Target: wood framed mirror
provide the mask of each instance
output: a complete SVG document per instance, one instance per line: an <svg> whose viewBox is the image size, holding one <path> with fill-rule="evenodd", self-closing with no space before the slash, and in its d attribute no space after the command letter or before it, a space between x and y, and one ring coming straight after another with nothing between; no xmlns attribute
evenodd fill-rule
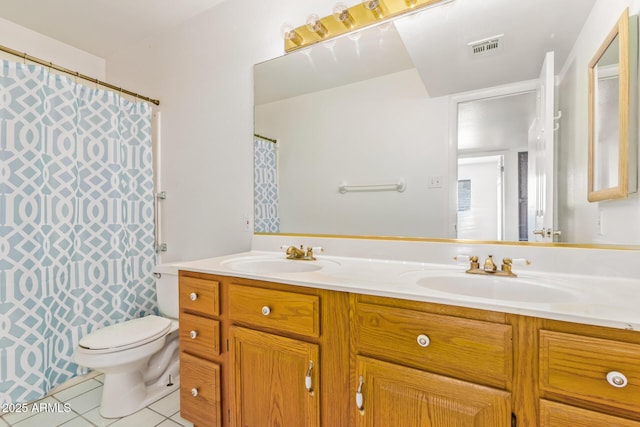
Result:
<svg viewBox="0 0 640 427"><path fill-rule="evenodd" d="M629 193L630 125L630 51L629 12L626 8L614 27L607 36L589 64L588 135L589 146L588 153L588 200L592 202L626 198Z"/></svg>

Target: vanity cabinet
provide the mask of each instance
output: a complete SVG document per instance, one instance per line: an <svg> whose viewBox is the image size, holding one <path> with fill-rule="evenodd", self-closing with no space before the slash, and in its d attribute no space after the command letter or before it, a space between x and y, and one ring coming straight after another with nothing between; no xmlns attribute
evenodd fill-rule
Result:
<svg viewBox="0 0 640 427"><path fill-rule="evenodd" d="M220 282L202 274L181 272L179 279L179 318L180 326L179 337L180 359L180 396L181 416L199 426L222 426L222 403L220 333L221 316L220 307Z"/></svg>
<svg viewBox="0 0 640 427"><path fill-rule="evenodd" d="M640 343L636 332L549 322L539 332L539 377L541 426L565 426L568 414L575 414L571 419L573 425L586 426L614 425L619 426L640 426Z"/></svg>
<svg viewBox="0 0 640 427"><path fill-rule="evenodd" d="M246 426L347 427L349 415L349 296L345 293L240 278L181 271L180 280L181 416L198 426ZM196 302L191 296L197 294Z"/></svg>
<svg viewBox="0 0 640 427"><path fill-rule="evenodd" d="M395 425L440 427L466 425L500 427L510 427L512 420L511 384L512 380L512 326L505 323L505 316L497 315L494 321L485 320L486 313L464 309L456 310L430 304L375 297L354 295L351 299L354 316L352 322L355 374L351 381L355 404L354 425L360 427L379 427Z"/></svg>
<svg viewBox="0 0 640 427"><path fill-rule="evenodd" d="M603 426L640 427L640 332L593 326L469 308L336 291L193 272L180 271L180 295L181 416L198 426L251 427L291 426L300 427L441 427L467 425L494 427L530 426L551 427L599 427Z"/></svg>

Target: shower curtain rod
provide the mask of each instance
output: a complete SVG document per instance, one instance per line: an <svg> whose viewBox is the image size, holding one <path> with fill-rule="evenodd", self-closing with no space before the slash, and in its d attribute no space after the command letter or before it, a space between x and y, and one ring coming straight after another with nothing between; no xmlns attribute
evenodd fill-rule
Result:
<svg viewBox="0 0 640 427"><path fill-rule="evenodd" d="M108 83L100 80L80 73L76 71L73 71L33 56L15 50L2 45L0 45L0 51L22 58L25 61L30 61L49 68L96 84L128 95L151 103L156 105L160 105L160 101L158 100L143 96L139 94Z"/></svg>
<svg viewBox="0 0 640 427"><path fill-rule="evenodd" d="M276 143L277 143L277 140L275 139L269 138L258 134L254 134L254 137L256 137L264 140L269 142Z"/></svg>

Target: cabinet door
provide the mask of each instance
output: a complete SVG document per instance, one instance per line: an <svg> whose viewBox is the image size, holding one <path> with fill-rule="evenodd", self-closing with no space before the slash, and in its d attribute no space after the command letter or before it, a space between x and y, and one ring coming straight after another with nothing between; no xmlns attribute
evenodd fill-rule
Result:
<svg viewBox="0 0 640 427"><path fill-rule="evenodd" d="M511 427L511 398L510 393L483 386L377 360L358 356L356 363L356 389L354 391L356 407L361 403L356 419L356 427L387 427L391 426L414 427L461 427L465 426L484 427ZM360 398L357 388L361 394Z"/></svg>
<svg viewBox="0 0 640 427"><path fill-rule="evenodd" d="M240 427L319 427L319 350L317 345L244 328L232 327L230 335L233 343L231 357L233 369L232 382L232 389L235 393L233 425Z"/></svg>
<svg viewBox="0 0 640 427"><path fill-rule="evenodd" d="M607 427L611 426L620 427L640 427L640 422L625 419L595 412L541 399L540 406L540 427L564 427L568 426L577 427Z"/></svg>

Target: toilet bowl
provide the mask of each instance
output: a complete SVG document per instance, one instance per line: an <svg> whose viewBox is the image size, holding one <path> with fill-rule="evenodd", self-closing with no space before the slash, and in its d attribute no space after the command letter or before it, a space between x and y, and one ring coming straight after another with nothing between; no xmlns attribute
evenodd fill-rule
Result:
<svg viewBox="0 0 640 427"><path fill-rule="evenodd" d="M81 339L74 353L74 362L105 374L100 413L104 418L119 418L133 413L179 388L178 315L178 288L177 267L163 265L155 267L154 272L160 316L152 315L129 320L93 331Z"/></svg>

